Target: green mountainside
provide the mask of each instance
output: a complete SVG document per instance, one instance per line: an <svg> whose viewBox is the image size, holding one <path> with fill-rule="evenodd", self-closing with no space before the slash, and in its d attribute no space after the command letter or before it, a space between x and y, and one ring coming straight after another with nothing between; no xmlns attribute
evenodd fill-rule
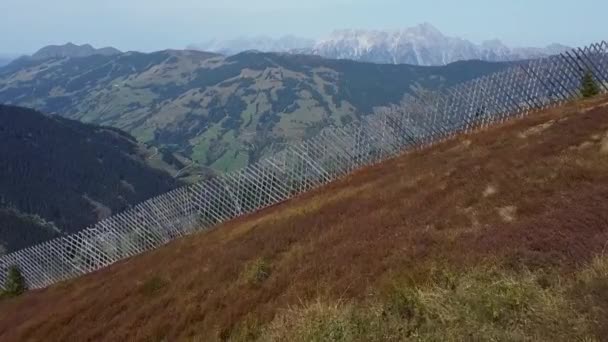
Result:
<svg viewBox="0 0 608 342"><path fill-rule="evenodd" d="M183 181L172 178L178 170L186 166L173 156L142 145L129 135L115 128L97 126L55 116L49 117L33 110L17 107L0 105L0 201L0 253L9 252L64 234L73 233L106 217L156 195L166 192L180 185Z"/></svg>
<svg viewBox="0 0 608 342"><path fill-rule="evenodd" d="M106 47L97 49L88 44L80 45L76 45L72 43L68 43L63 45L51 45L43 47L35 53L30 58L36 60L42 60L52 58L75 57L85 57L93 55L115 55L120 54L123 52L111 47Z"/></svg>
<svg viewBox="0 0 608 342"><path fill-rule="evenodd" d="M344 124L372 112L374 107L400 102L404 94L420 88L437 89L505 68L507 64L473 61L461 62L442 67L422 67L406 65L384 65L325 59L317 56L249 52L229 57L204 52L167 50L148 54L132 52L108 56L99 55L77 58L54 58L42 60L20 59L0 69L0 103L28 106L49 113L58 113L72 119L116 127L129 132L140 141L181 153L202 165L221 171L239 168L279 148L283 143L311 136L328 124Z"/></svg>

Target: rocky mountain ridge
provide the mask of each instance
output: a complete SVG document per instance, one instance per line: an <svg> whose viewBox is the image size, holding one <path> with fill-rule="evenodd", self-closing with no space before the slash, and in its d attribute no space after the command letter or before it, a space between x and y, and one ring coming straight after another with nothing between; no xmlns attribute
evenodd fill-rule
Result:
<svg viewBox="0 0 608 342"><path fill-rule="evenodd" d="M499 61L515 61L543 57L559 53L569 49L566 45L552 44L545 47L510 47L498 40L490 40L477 44L464 39L447 36L427 22L413 27L396 30L359 30L353 29L337 30L322 39L314 40L292 36L286 36L276 39L268 37L242 37L230 40L214 40L201 44L188 46L192 49L214 52L226 55L233 55L246 50L257 50L263 52L282 52L312 54L334 59L343 59L384 64L406 64L428 66L446 65L457 61L468 60Z"/></svg>
<svg viewBox="0 0 608 342"><path fill-rule="evenodd" d="M347 59L378 63L425 65L444 65L454 62L464 60L504 61L513 61L543 57L559 53L569 49L566 45L553 44L543 48L526 47L522 48L511 48L497 40L486 41L478 45L464 39L446 36L433 26L427 23L413 27L394 31L344 30L336 31L327 38L319 41L311 48L311 53L330 58Z"/></svg>

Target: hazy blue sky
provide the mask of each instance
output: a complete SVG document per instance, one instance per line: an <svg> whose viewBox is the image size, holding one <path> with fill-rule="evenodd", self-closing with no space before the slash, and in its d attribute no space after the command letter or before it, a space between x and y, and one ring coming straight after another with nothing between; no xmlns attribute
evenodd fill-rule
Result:
<svg viewBox="0 0 608 342"><path fill-rule="evenodd" d="M608 26L606 22L608 0L415 0L222 0L0 0L0 54L32 52L45 45L60 44L70 41L77 43L89 42L96 46L111 45L123 50L137 50L148 51L169 48L182 48L189 44L216 38L229 38L245 35L263 35L277 36L292 34L313 38L322 37L337 28L391 29L411 26L428 21L446 34L465 38L476 42L497 37L511 45L545 45L554 41L571 45L581 45L594 41L608 38Z"/></svg>

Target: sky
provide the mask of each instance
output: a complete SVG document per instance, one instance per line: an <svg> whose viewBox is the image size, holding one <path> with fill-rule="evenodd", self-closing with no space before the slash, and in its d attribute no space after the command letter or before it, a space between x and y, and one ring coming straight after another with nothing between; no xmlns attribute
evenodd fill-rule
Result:
<svg viewBox="0 0 608 342"><path fill-rule="evenodd" d="M243 36L265 35L275 37L291 34L308 38L322 38L337 29L353 28L360 29L395 29L408 27L425 22L431 23L446 35L460 37L476 42L497 38L511 46L543 46L556 42L576 47L608 38L608 27L605 23L605 15L608 11L608 0L416 0L201 0L0 0L0 55L31 53L46 45L70 42L78 44L89 43L97 47L113 46L122 50L151 51L173 48L177 49L212 39L228 39Z"/></svg>

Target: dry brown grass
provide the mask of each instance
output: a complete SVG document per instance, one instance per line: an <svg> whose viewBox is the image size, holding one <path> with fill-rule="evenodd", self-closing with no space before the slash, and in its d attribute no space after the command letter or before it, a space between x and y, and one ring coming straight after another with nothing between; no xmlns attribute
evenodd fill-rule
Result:
<svg viewBox="0 0 608 342"><path fill-rule="evenodd" d="M364 300L376 292L381 284L398 275L413 283L426 280L436 264L444 264L456 271L484 262L512 269L553 269L566 276L600 252L608 238L608 156L602 153L602 139L608 130L608 100L604 97L547 111L482 132L465 136L364 169L325 187L269 209L225 224L217 229L179 240L152 252L122 262L84 277L0 303L0 341L175 340L228 338L235 326L250 321L262 324L272 321L279 310L318 298ZM271 271L264 274L263 281L241 281L256 261L263 260ZM590 142L586 148L577 148L584 142Z"/></svg>
<svg viewBox="0 0 608 342"><path fill-rule="evenodd" d="M531 271L515 272L491 266L480 265L459 274L440 268L433 272L426 282L410 285L398 282L385 289L383 295L363 302L327 300L321 299L283 310L268 324L239 326L230 337L230 341L293 341L312 342L332 341L336 342L413 341L424 342L429 341L565 341L599 341L598 336L606 336L605 332L597 331L597 322L606 316L606 307L592 302L602 298L594 295L608 285L608 257L598 258L569 281L554 275ZM580 298L590 298L585 302L579 302Z"/></svg>

